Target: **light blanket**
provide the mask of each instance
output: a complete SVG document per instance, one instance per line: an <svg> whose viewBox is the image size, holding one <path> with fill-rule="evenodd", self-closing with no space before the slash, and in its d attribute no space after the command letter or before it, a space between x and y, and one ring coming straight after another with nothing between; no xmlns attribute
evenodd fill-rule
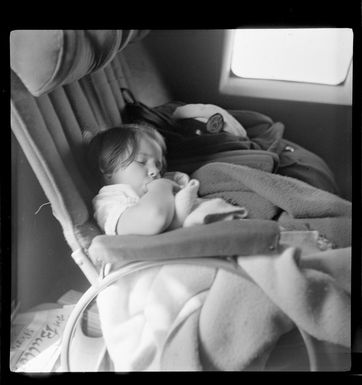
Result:
<svg viewBox="0 0 362 385"><path fill-rule="evenodd" d="M248 213L246 209L226 202L223 198L213 198L207 199L199 198L198 194L200 184L197 179L191 179L187 174L180 172L169 172L164 175L165 178L170 179L178 183L181 188L175 195L175 211L173 220L168 229L170 230L182 227L189 227L201 224L207 224L212 222L246 218Z"/></svg>
<svg viewBox="0 0 362 385"><path fill-rule="evenodd" d="M213 370L277 370L281 367L286 370L309 370L311 365L318 370L349 370L350 328L350 277L351 247L332 249L321 252L316 242L303 246L303 242L293 244L293 237L289 237L284 245L282 241L278 250L267 254L237 257L236 264L238 274L213 267L185 264L156 267L126 276L100 293L97 299L104 338L116 371L147 371L170 370L184 371ZM327 210L331 218L338 213L350 215L348 204L339 198L327 196L337 204L336 208ZM302 203L300 207L310 206L311 195L306 196L300 191L298 198ZM261 181L266 175L260 175Z"/></svg>

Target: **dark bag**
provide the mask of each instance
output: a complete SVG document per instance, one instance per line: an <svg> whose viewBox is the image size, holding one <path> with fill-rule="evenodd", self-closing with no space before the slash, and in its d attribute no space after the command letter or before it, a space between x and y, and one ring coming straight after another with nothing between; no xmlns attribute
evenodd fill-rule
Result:
<svg viewBox="0 0 362 385"><path fill-rule="evenodd" d="M321 158L298 145L283 138L284 126L281 122L275 122L269 117L258 112L241 110L228 110L230 114L234 116L247 131L248 138L242 138L223 131L222 124L213 129L211 121L206 124L194 119L172 120L172 114L176 108L186 104L181 102L172 102L152 108L136 100L128 89L121 89L126 105L123 115L124 123L146 122L152 125L164 136L168 150L167 157L168 163L171 168L190 173L205 164L213 161L239 164L299 179L323 190L338 194L339 191L332 173L326 164Z"/></svg>
<svg viewBox="0 0 362 385"><path fill-rule="evenodd" d="M222 115L217 113L210 117L206 123L201 122L196 119L188 119L176 120L172 119L172 114L177 107L186 104L181 102L171 102L157 107L151 108L141 102L136 100L131 92L127 89L122 88L121 91L125 102L125 106L122 117L124 123L137 123L144 122L153 126L162 134L165 139L168 150L168 158L175 159L217 153L225 151L251 149L251 144L249 140L223 131L224 122Z"/></svg>

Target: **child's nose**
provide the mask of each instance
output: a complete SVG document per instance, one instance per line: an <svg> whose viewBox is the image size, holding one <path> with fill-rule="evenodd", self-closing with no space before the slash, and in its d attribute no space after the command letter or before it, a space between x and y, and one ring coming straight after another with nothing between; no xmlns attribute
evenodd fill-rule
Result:
<svg viewBox="0 0 362 385"><path fill-rule="evenodd" d="M159 170L156 168L151 168L148 173L148 174L151 178L156 179L159 175Z"/></svg>

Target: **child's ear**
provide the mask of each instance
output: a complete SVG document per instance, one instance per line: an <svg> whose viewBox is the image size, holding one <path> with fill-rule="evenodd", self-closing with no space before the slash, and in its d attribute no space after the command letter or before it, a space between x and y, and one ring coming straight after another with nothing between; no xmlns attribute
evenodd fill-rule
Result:
<svg viewBox="0 0 362 385"><path fill-rule="evenodd" d="M105 184L110 184L111 182L112 176L113 175L108 173L106 174L101 173L104 185Z"/></svg>

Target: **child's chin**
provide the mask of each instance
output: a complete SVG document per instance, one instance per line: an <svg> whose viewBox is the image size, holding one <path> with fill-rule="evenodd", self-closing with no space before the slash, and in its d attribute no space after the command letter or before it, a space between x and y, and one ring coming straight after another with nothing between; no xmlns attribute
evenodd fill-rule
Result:
<svg viewBox="0 0 362 385"><path fill-rule="evenodd" d="M141 197L147 193L148 191L147 187L145 186L141 187L140 187L137 192L139 196L140 197Z"/></svg>

